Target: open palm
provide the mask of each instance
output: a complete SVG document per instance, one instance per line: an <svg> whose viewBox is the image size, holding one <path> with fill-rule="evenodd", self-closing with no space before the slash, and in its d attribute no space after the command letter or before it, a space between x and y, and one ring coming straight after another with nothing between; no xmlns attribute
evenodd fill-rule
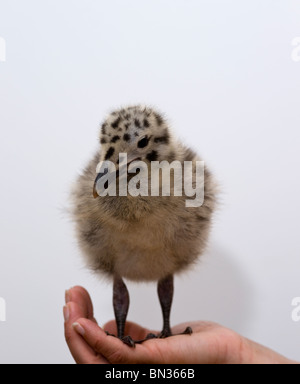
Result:
<svg viewBox="0 0 300 384"><path fill-rule="evenodd" d="M105 331L116 335L116 325L114 321L108 323L101 329L94 318L92 302L87 291L81 287L75 287L68 291L66 299L67 304L64 309L65 321L65 336L70 350L76 362L80 364L137 364L141 363L148 364L222 364L231 363L235 364L248 363L290 363L286 359L272 351L240 336L234 332L217 324L209 322L197 322L186 324L182 324L173 328L173 333L181 333L189 324L193 329L193 334L173 336L165 339L153 339L136 345L136 348L130 348L117 338L107 335ZM131 322L127 322L125 334L130 336L135 340L142 340L150 333L160 333L151 331Z"/></svg>

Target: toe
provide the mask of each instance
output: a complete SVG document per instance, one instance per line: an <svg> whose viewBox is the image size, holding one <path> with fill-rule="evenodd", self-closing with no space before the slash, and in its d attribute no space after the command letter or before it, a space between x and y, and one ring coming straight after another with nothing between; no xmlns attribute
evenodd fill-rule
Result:
<svg viewBox="0 0 300 384"><path fill-rule="evenodd" d="M106 335L114 337L117 337L115 335L110 333L111 332L105 331Z"/></svg>
<svg viewBox="0 0 300 384"><path fill-rule="evenodd" d="M191 327L187 327L183 333L181 334L186 335L190 335L194 332L193 331Z"/></svg>
<svg viewBox="0 0 300 384"><path fill-rule="evenodd" d="M134 347L136 346L134 341L130 336L126 336L122 338L123 343L127 345L132 348L136 348Z"/></svg>
<svg viewBox="0 0 300 384"><path fill-rule="evenodd" d="M146 340L148 340L158 338L158 336L152 333L150 333L146 336Z"/></svg>

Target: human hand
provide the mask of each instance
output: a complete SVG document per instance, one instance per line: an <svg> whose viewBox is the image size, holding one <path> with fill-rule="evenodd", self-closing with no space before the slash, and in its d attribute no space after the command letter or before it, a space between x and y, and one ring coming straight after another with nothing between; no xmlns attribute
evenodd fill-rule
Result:
<svg viewBox="0 0 300 384"><path fill-rule="evenodd" d="M153 339L136 345L136 348L130 348L117 338L107 335L105 331L116 335L116 325L114 321L108 323L102 328L98 326L93 314L93 306L88 292L83 287L75 287L66 292L66 304L64 308L65 324L65 337L71 353L75 361L79 364L116 364L121 363L128 364L238 364L264 363L269 364L288 364L293 362L264 347L244 338L236 333L217 324L209 322L197 322L179 325L172 329L174 334L181 332L188 326L192 327L193 335L179 335L164 339ZM158 334L159 332L151 331L131 322L126 323L125 335L129 335L135 340L140 340L145 338L147 334L152 333Z"/></svg>

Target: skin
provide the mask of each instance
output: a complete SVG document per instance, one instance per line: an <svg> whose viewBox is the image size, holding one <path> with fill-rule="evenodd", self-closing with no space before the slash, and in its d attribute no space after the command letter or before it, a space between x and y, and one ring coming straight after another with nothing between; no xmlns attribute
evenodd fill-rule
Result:
<svg viewBox="0 0 300 384"><path fill-rule="evenodd" d="M173 333L178 333L188 325L192 326L194 333L190 335L183 335L175 336L165 339L158 339L150 340L134 348L130 348L118 339L107 335L105 331L115 334L117 333L115 321L108 322L103 328L98 326L93 314L93 306L89 294L84 288L78 286L66 291L66 305L64 309L65 325L64 323L66 341L73 357L77 364L199 364L298 364L269 349L251 341L239 335L233 331L211 322L198 322L182 324L173 328ZM156 331L151 331L131 322L127 322L125 332L137 340L142 339L149 333L160 333Z"/></svg>

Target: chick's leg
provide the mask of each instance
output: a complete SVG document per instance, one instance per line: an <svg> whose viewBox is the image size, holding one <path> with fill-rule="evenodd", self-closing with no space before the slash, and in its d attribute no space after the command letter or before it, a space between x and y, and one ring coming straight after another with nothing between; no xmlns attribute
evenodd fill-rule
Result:
<svg viewBox="0 0 300 384"><path fill-rule="evenodd" d="M114 278L113 291L113 304L116 322L117 328L118 338L122 341L129 346L134 348L136 344L140 344L150 339L158 337L151 333L144 338L146 339L134 341L131 336L125 336L125 327L129 306L129 294L126 286L123 280L120 276L116 275ZM107 332L105 332L110 336L116 336Z"/></svg>
<svg viewBox="0 0 300 384"><path fill-rule="evenodd" d="M172 336L172 332L170 326L170 315L174 292L174 279L172 274L163 279L158 282L158 294L162 310L163 318L163 329L159 337L164 338ZM192 329L188 326L182 334L192 334Z"/></svg>
<svg viewBox="0 0 300 384"><path fill-rule="evenodd" d="M171 309L173 298L174 290L173 275L171 275L163 279L158 282L158 294L163 316L163 329L160 336L162 338L168 337L172 335L171 329L170 326L170 317Z"/></svg>
<svg viewBox="0 0 300 384"><path fill-rule="evenodd" d="M120 276L114 276L113 295L113 304L115 316L117 327L118 337L126 344L134 348L135 344L130 336L124 336L125 329L125 325L128 312L130 300L128 291L126 286L123 280Z"/></svg>

